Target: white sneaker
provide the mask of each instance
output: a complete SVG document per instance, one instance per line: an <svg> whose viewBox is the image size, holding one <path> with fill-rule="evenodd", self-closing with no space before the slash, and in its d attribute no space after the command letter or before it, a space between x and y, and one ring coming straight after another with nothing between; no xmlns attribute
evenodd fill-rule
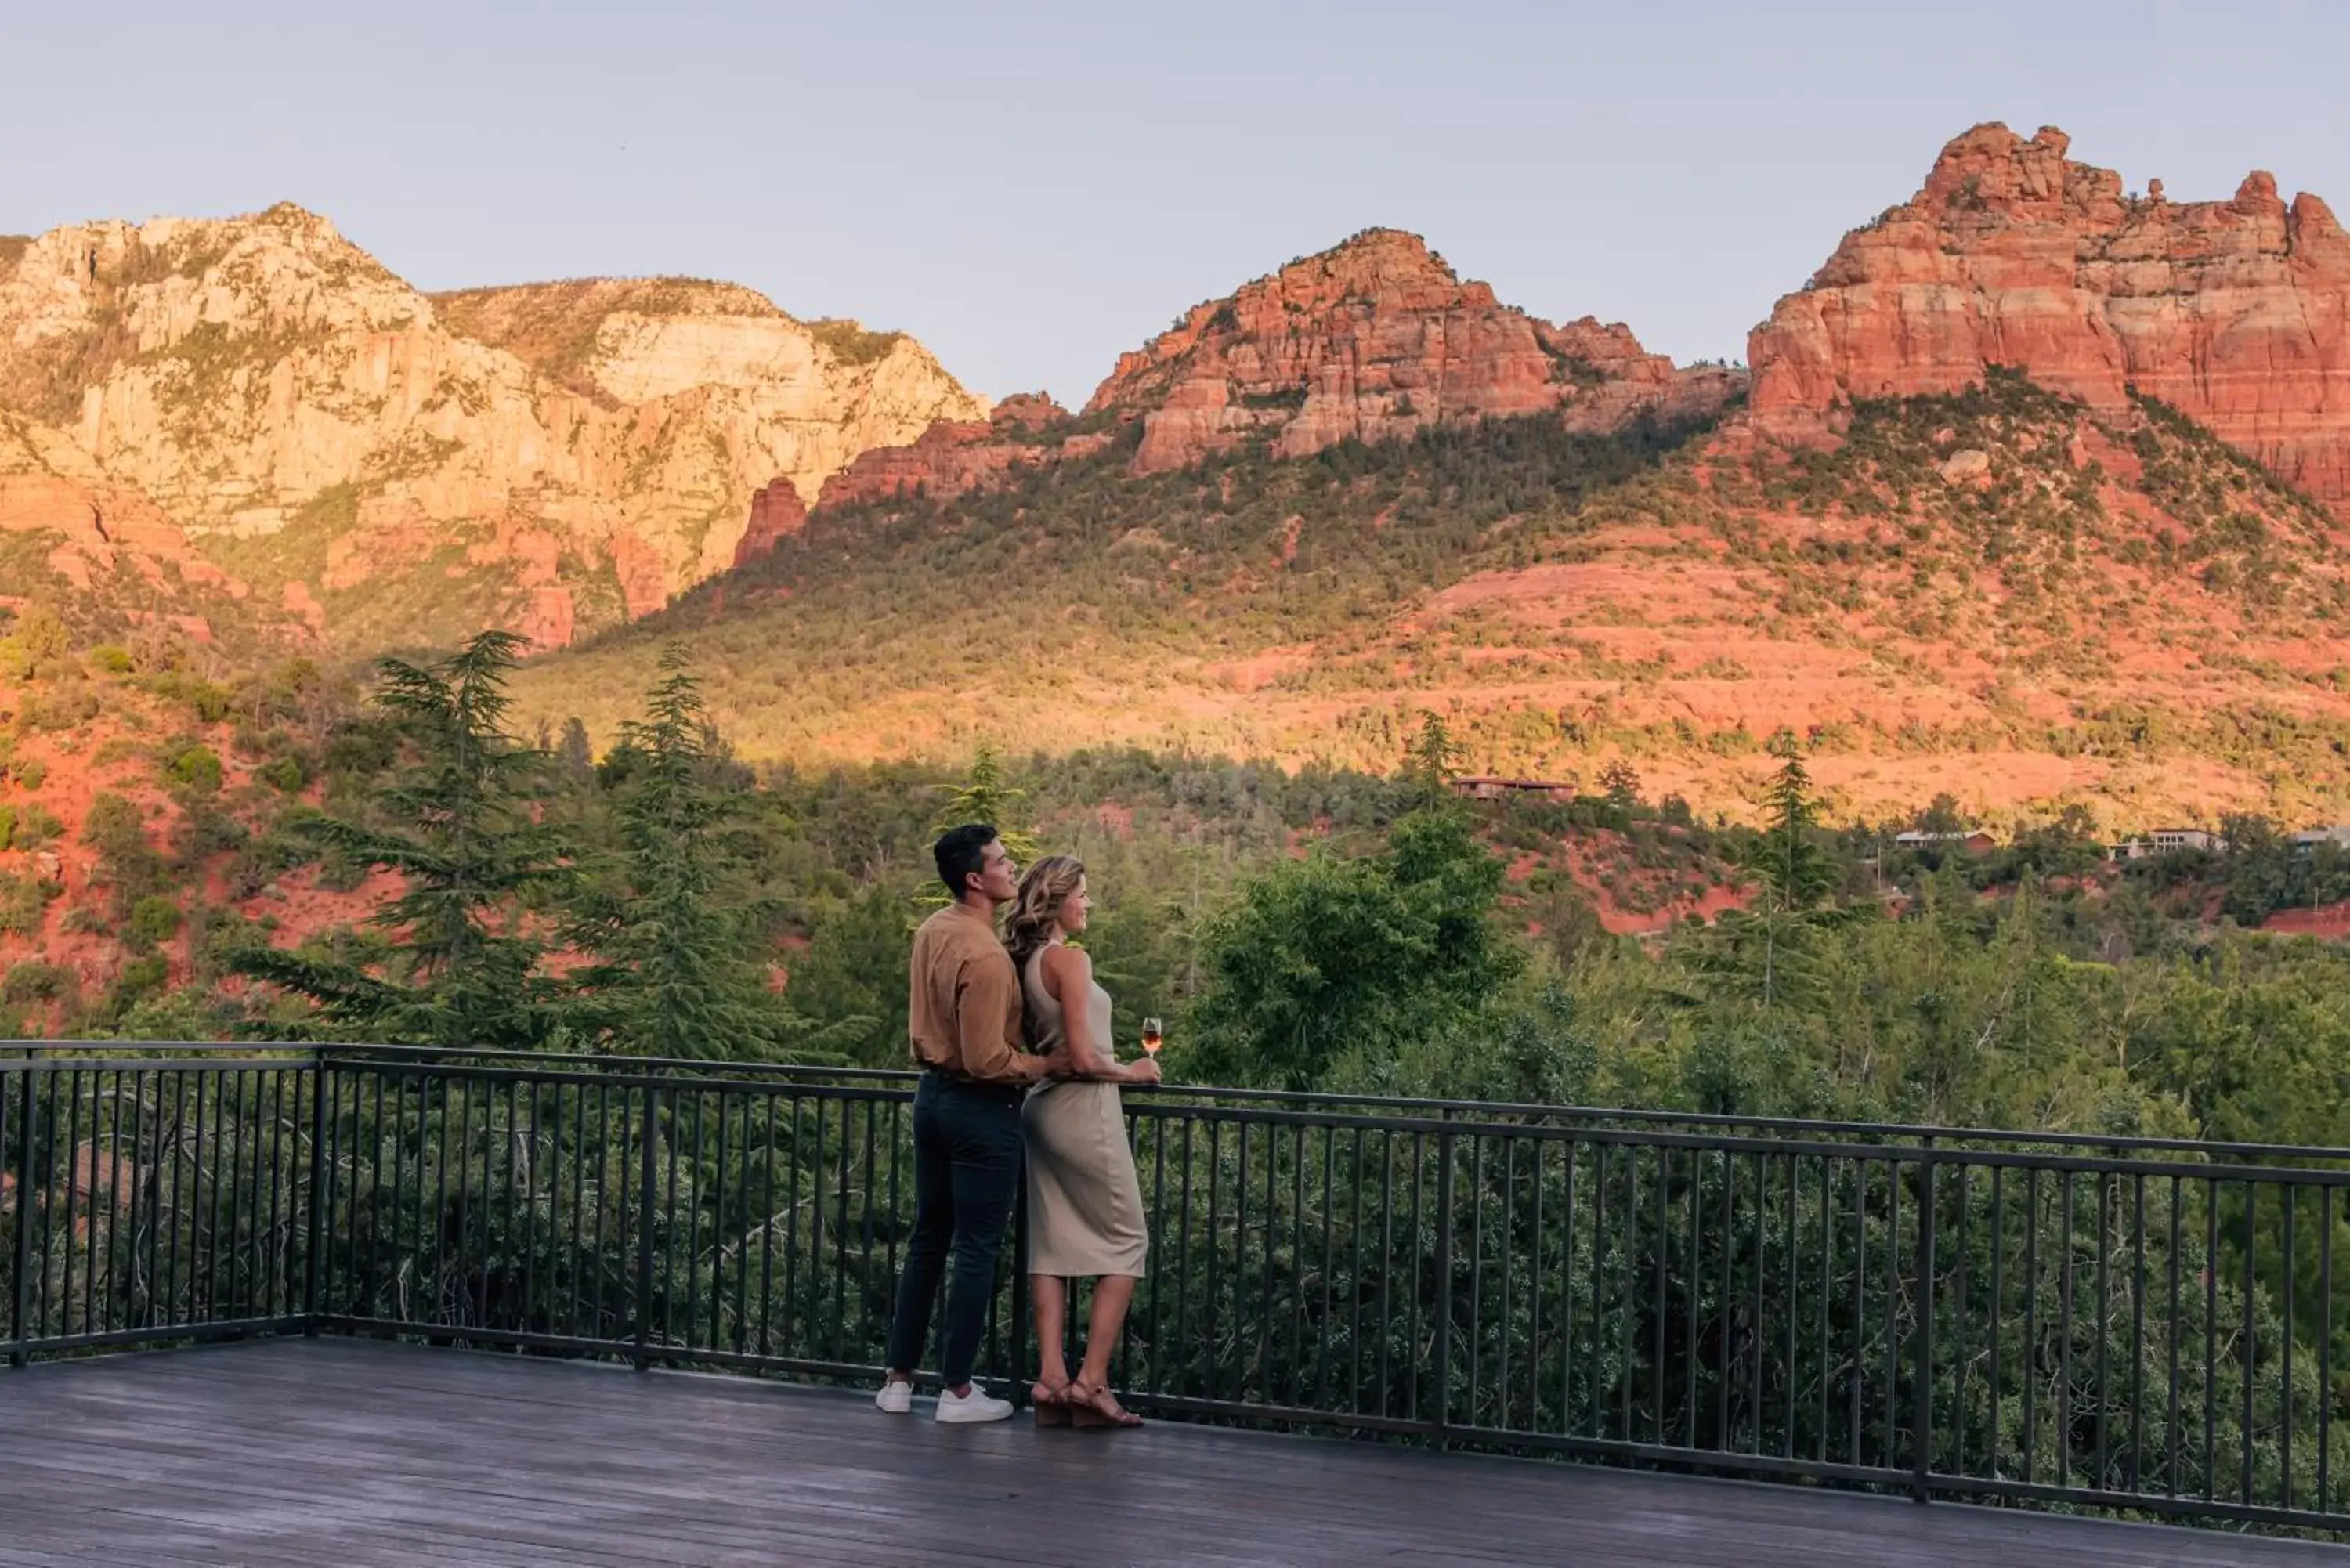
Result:
<svg viewBox="0 0 2350 1568"><path fill-rule="evenodd" d="M990 1397L975 1383L967 1396L958 1397L950 1391L943 1391L938 1399L935 1418L938 1422L949 1424L993 1422L1008 1418L1014 1413L1011 1402Z"/></svg>
<svg viewBox="0 0 2350 1568"><path fill-rule="evenodd" d="M887 1414L902 1415L911 1412L912 1388L910 1383L895 1379L887 1379L877 1393L874 1402L879 1409Z"/></svg>

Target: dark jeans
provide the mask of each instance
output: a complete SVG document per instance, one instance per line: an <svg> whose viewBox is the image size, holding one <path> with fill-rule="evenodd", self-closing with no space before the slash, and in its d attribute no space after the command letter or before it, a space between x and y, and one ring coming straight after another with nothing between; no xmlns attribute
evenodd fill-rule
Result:
<svg viewBox="0 0 2350 1568"><path fill-rule="evenodd" d="M1019 1186L1023 1151L1020 1090L1013 1086L972 1084L927 1071L920 1078L914 1102L915 1223L899 1287L887 1363L890 1368L916 1369L928 1339L931 1312L950 1252L954 1265L945 1306L940 1367L945 1387L958 1387L971 1380L995 1283L997 1263Z"/></svg>

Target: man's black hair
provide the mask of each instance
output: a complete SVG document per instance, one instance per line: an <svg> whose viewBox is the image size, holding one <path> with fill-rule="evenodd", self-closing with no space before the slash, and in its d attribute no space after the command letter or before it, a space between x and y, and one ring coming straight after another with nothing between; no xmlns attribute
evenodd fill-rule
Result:
<svg viewBox="0 0 2350 1568"><path fill-rule="evenodd" d="M967 893L966 878L983 869L985 847L999 837L998 830L989 824L968 824L951 828L937 840L933 852L938 874L952 896L959 900Z"/></svg>

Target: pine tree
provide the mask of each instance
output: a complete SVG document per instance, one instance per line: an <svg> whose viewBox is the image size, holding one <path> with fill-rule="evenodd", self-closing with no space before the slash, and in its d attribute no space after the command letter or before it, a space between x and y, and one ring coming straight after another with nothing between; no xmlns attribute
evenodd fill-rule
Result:
<svg viewBox="0 0 2350 1568"><path fill-rule="evenodd" d="M931 825L933 831L941 833L959 825L983 822L995 826L1006 850L1024 867L1038 855L1038 842L1027 825L1025 792L1009 784L998 754L992 745L981 744L964 781L951 791L948 801Z"/></svg>
<svg viewBox="0 0 2350 1568"><path fill-rule="evenodd" d="M1757 887L1757 898L1748 910L1724 917L1717 925L1702 966L1721 982L1751 994L1767 1011L1810 995L1814 982L1810 937L1818 927L1842 919L1842 912L1825 905L1841 882L1838 867L1824 844L1808 771L1803 764L1801 743L1783 729L1767 748L1781 763L1765 796L1769 822L1760 836L1737 860Z"/></svg>
<svg viewBox="0 0 2350 1568"><path fill-rule="evenodd" d="M1765 799L1771 817L1758 851L1749 857L1747 868L1762 880L1768 898L1783 909L1798 911L1814 909L1837 887L1841 877L1834 858L1821 842L1817 809L1799 742L1791 732L1782 730L1768 745L1769 753L1782 759Z"/></svg>
<svg viewBox="0 0 2350 1568"><path fill-rule="evenodd" d="M579 903L572 940L598 954L598 961L576 975L592 1028L613 1051L650 1056L738 1059L778 1056L795 1044L795 1023L768 983L758 914L743 839L743 797L714 778L722 757L686 649L673 643L664 649L644 719L625 723L612 759L619 853Z"/></svg>
<svg viewBox="0 0 2350 1568"><path fill-rule="evenodd" d="M237 971L310 996L328 1030L349 1037L452 1046L532 1049L546 1044L560 1022L556 988L541 971L545 944L522 930L522 906L530 896L561 889L570 877L570 847L563 832L535 820L542 756L516 744L506 728L506 682L524 640L512 633L488 630L447 659L425 665L385 659L376 705L405 740L409 760L374 802L387 826L331 815L307 819L289 830L319 855L393 871L405 887L370 917L380 942L359 953L247 949L232 959Z"/></svg>
<svg viewBox="0 0 2350 1568"><path fill-rule="evenodd" d="M1457 772L1461 750L1441 716L1430 711L1423 716L1421 727L1409 746L1403 770L1404 779L1411 785L1418 805L1422 809L1436 809L1451 799L1451 784Z"/></svg>

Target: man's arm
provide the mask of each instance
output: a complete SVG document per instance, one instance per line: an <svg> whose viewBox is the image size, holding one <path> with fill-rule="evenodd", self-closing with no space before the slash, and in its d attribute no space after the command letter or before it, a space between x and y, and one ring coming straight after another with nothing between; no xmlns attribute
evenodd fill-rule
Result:
<svg viewBox="0 0 2350 1568"><path fill-rule="evenodd" d="M1005 1035L1006 1020L1015 1015L1015 979L1008 955L979 955L964 961L956 987L956 1022L963 1072L967 1076L987 1082L1026 1085L1044 1075L1045 1059L1017 1051Z"/></svg>

